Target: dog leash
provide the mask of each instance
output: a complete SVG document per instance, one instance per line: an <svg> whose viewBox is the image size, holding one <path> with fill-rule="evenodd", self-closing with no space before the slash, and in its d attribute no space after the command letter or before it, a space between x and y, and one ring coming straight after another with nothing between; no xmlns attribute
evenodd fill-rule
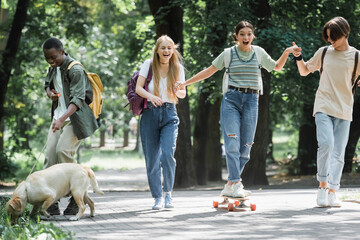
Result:
<svg viewBox="0 0 360 240"><path fill-rule="evenodd" d="M36 160L28 176L32 173L37 163L39 158L40 158L40 156L43 152L47 145L47 143L46 143L43 148L40 152L37 158L36 159Z"/></svg>

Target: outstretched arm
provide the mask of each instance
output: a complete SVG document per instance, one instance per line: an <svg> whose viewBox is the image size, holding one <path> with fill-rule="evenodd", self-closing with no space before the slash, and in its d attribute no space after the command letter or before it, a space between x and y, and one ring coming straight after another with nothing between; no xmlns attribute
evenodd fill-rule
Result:
<svg viewBox="0 0 360 240"><path fill-rule="evenodd" d="M298 52L302 53L301 52L301 48L299 48L295 43L295 46L293 42L293 46L286 48L280 58L277 60L276 65L274 69L276 71L280 71L283 67L285 64L290 53L294 54Z"/></svg>
<svg viewBox="0 0 360 240"><path fill-rule="evenodd" d="M294 54L296 61L299 72L300 75L303 76L307 76L310 72L307 67L302 57L301 48L298 48L301 50L294 53ZM294 43L296 42L293 42L293 46L298 46Z"/></svg>
<svg viewBox="0 0 360 240"><path fill-rule="evenodd" d="M192 77L184 83L181 85L186 86L196 82L200 81L204 79L206 79L213 75L214 73L218 71L218 70L215 66L211 65L211 66L201 71Z"/></svg>

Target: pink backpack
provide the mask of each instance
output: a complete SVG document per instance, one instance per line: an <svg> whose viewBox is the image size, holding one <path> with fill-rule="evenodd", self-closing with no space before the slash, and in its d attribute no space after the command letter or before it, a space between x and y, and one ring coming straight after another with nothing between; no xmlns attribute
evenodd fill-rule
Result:
<svg viewBox="0 0 360 240"><path fill-rule="evenodd" d="M135 115L141 115L144 109L148 108L147 107L147 99L144 98L140 96L136 93L136 88L137 80L139 76L139 71L136 71L128 82L127 97L129 102L125 107L130 104L130 109L133 113ZM144 88L147 92L148 90L148 86L152 78L152 65L150 62L150 65L147 77L145 83Z"/></svg>

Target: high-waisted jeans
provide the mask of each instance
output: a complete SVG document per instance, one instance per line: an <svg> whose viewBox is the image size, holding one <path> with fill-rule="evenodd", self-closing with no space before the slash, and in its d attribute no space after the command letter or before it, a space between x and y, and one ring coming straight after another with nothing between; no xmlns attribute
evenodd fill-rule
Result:
<svg viewBox="0 0 360 240"><path fill-rule="evenodd" d="M316 130L318 144L317 161L317 180L320 182L327 182L329 188L331 189L338 190L340 187L340 183L342 172L344 165L344 159L345 149L348 141L350 125L350 121L341 119L334 117L328 115L323 113L318 112L315 116Z"/></svg>
<svg viewBox="0 0 360 240"><path fill-rule="evenodd" d="M158 198L162 196L161 170L162 170L164 183L163 190L165 192L171 192L173 188L175 176L176 161L174 157L178 132L179 119L177 115L176 106L171 103L165 103L161 106L155 107L148 101L148 108L144 110L140 121L140 130L141 140L145 157L147 172L148 182L150 189L153 198Z"/></svg>
<svg viewBox="0 0 360 240"><path fill-rule="evenodd" d="M221 109L221 125L224 138L226 157L227 166L229 177L228 175L228 180L233 183L236 182L241 181L241 174L246 164L250 159L250 153L254 138L257 123L258 113L258 94L254 93L242 93L233 89L229 89L223 97Z"/></svg>

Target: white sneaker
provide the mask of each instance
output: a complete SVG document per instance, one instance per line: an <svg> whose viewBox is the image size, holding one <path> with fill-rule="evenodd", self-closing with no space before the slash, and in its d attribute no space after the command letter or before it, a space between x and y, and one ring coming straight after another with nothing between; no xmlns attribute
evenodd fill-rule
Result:
<svg viewBox="0 0 360 240"><path fill-rule="evenodd" d="M163 198L161 197L159 198L155 198L155 203L153 207L151 208L154 210L159 210L163 208Z"/></svg>
<svg viewBox="0 0 360 240"><path fill-rule="evenodd" d="M233 185L231 185L225 184L224 188L221 192L220 196L226 196L231 197L233 194Z"/></svg>
<svg viewBox="0 0 360 240"><path fill-rule="evenodd" d="M321 207L325 207L329 205L328 200L328 189L326 188L320 188L318 189L317 198L317 205Z"/></svg>
<svg viewBox="0 0 360 240"><path fill-rule="evenodd" d="M328 202L329 206L334 207L341 207L341 206L340 202L338 202L335 192L330 192L328 195Z"/></svg>
<svg viewBox="0 0 360 240"><path fill-rule="evenodd" d="M165 192L165 208L174 208L174 206L172 202L171 192L167 192L166 194Z"/></svg>
<svg viewBox="0 0 360 240"><path fill-rule="evenodd" d="M252 196L252 192L249 190L247 190L243 189L244 195L246 197L250 196L251 194Z"/></svg>
<svg viewBox="0 0 360 240"><path fill-rule="evenodd" d="M239 183L233 184L233 192L232 197L238 197L242 198L245 197L244 189L243 188L243 184L241 182L237 182Z"/></svg>

